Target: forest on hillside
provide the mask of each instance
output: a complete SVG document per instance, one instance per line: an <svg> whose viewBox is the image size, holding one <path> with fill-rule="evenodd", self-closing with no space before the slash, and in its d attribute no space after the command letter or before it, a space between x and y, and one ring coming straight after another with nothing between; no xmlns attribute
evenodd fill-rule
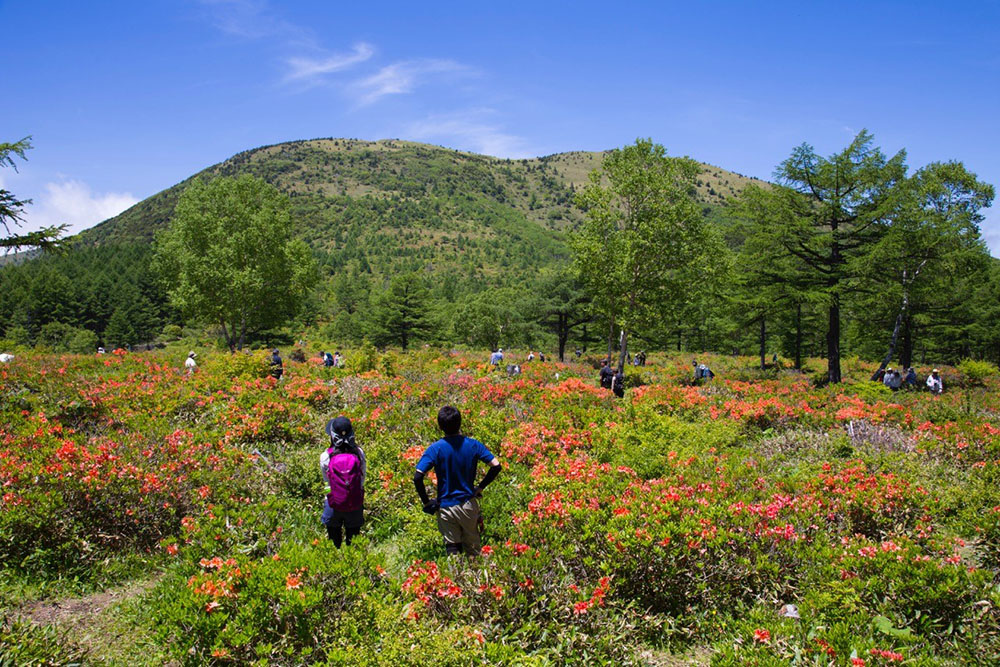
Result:
<svg viewBox="0 0 1000 667"><path fill-rule="evenodd" d="M567 154L534 160L501 160L403 142L324 140L277 145L242 153L201 175L252 174L289 195L293 235L308 244L319 269L318 278L294 319L253 334L250 345L284 342L303 331L349 346L367 339L381 346L401 344L392 320L405 291L407 311L419 320L406 342L531 347L554 353L561 347L603 349L618 338L614 313L582 280L569 243L587 219L589 205L583 198L589 172L601 166L604 154ZM778 169L784 183L758 184L701 164L679 191L708 230L696 250L700 258L668 301L659 300L631 333L630 348L698 350L794 359L828 355L834 273L842 355L878 359L890 351L902 364L973 357L1000 361L1000 261L990 256L979 234L980 211L992 201L993 191L956 163L940 163L909 173L902 154L886 158L867 135L827 163L850 171L862 196L810 192L809 184L795 190L794 155ZM73 351L143 345L208 327L173 307L153 261L152 238L168 224L189 179L71 240L62 251L0 266L0 320L5 344ZM835 208L845 215L845 226L867 221L847 237L836 261L819 257L830 250L822 216ZM623 264L622 253L605 249L594 257L597 273L607 276ZM808 230L810 215L820 227Z"/></svg>

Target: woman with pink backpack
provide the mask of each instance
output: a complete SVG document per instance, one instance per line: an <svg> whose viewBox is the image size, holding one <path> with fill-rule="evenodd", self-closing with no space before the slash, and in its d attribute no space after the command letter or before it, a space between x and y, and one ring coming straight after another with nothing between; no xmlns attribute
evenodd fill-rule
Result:
<svg viewBox="0 0 1000 667"><path fill-rule="evenodd" d="M353 427L348 418L341 416L329 421L326 425L325 430L330 439L330 447L320 455L321 470L330 490L324 501L324 508L321 520L326 527L328 536L339 549L343 540L349 546L354 536L358 535L363 524L364 483L367 469L365 454L356 442Z"/></svg>

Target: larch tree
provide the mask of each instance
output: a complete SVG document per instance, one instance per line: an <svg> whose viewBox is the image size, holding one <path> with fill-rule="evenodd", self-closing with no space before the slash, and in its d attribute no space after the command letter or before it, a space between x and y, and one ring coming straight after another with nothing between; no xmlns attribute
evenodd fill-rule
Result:
<svg viewBox="0 0 1000 667"><path fill-rule="evenodd" d="M429 292L423 281L417 274L410 273L394 277L386 289L373 296L369 335L372 342L379 347L391 344L398 344L405 352L412 342L424 339L433 328L430 316L430 301Z"/></svg>
<svg viewBox="0 0 1000 667"><path fill-rule="evenodd" d="M826 352L828 362L827 377L832 384L841 382L841 311L843 296L857 287L862 259L883 236L905 203L906 178L905 151L888 158L873 143L873 136L863 130L843 151L827 158L820 156L807 143L800 146L776 169L777 184L772 187L748 186L741 195L741 203L751 225L751 233L762 254L759 261L787 267L796 275L800 289L823 301L827 314Z"/></svg>
<svg viewBox="0 0 1000 667"><path fill-rule="evenodd" d="M31 203L31 199L18 199L12 192L0 187L0 224L3 228L4 235L0 237L0 247L8 252L34 248L45 250L57 248L60 244L59 236L66 230L66 225L52 226L25 233L14 233L13 227L20 227L23 222L24 208ZM32 147L30 136L13 143L0 143L0 168L8 167L18 170L14 157L26 160L25 153Z"/></svg>
<svg viewBox="0 0 1000 667"><path fill-rule="evenodd" d="M908 178L902 204L879 240L861 259L860 272L870 278L875 295L891 302L897 311L886 352L878 370L883 370L896 355L897 346L901 342L900 364L905 367L912 364L914 316L941 304L951 291L943 288L941 278L986 272L989 255L980 236L979 225L983 218L980 211L992 202L994 190L991 185L981 182L959 162L931 163Z"/></svg>
<svg viewBox="0 0 1000 667"><path fill-rule="evenodd" d="M569 267L562 267L548 271L541 272L536 289L539 302L537 307L543 326L556 336L559 362L565 361L565 352L571 331L575 328L592 320L587 296L577 278Z"/></svg>

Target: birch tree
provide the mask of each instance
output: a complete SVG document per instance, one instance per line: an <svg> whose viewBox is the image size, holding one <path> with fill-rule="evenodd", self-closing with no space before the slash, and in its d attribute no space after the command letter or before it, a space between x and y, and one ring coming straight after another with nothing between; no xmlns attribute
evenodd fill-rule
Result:
<svg viewBox="0 0 1000 667"><path fill-rule="evenodd" d="M241 349L253 334L279 325L296 313L308 288L315 282L315 263L305 243L291 238L290 204L287 197L261 179L245 175L236 178L220 177L208 182L197 180L182 193L168 229L157 235L155 263L166 284L171 303L187 316L218 325L230 350Z"/></svg>
<svg viewBox="0 0 1000 667"><path fill-rule="evenodd" d="M696 278L698 265L706 260L703 249L708 233L701 211L693 199L695 179L702 169L691 159L667 157L664 147L647 139L639 139L632 145L611 151L605 158L601 167L590 174L589 183L577 196L576 202L586 213L585 221L571 238L575 265L584 287L593 299L595 308L610 318L612 328L608 340L614 340L614 329L618 328L619 368L623 370L630 333L651 327L681 308L686 291L698 289Z"/></svg>

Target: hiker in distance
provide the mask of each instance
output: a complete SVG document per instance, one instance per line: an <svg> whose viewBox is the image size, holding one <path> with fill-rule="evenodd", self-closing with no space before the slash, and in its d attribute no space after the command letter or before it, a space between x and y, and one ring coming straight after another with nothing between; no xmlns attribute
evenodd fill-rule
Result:
<svg viewBox="0 0 1000 667"><path fill-rule="evenodd" d="M438 425L445 435L426 449L416 465L413 481L425 513L437 516L437 527L444 540L446 552L450 556L464 553L471 557L479 554L481 547L480 524L481 514L478 500L484 489L498 476L502 464L482 443L461 433L461 414L454 406L443 406L437 416ZM437 498L430 499L425 488L424 477L433 468L437 475ZM474 485L478 461L488 464L489 468L479 484Z"/></svg>
<svg viewBox="0 0 1000 667"><path fill-rule="evenodd" d="M616 369L612 377L612 390L615 396L622 399L624 396L625 375L622 369Z"/></svg>
<svg viewBox="0 0 1000 667"><path fill-rule="evenodd" d="M283 363L279 349L275 348L272 352L272 355L269 360L270 372L271 376L280 381L283 375Z"/></svg>
<svg viewBox="0 0 1000 667"><path fill-rule="evenodd" d="M198 354L194 351L190 351L188 356L184 364L186 371L187 375L193 375L197 368L197 364L195 360Z"/></svg>
<svg viewBox="0 0 1000 667"><path fill-rule="evenodd" d="M607 359L602 359L599 374L600 387L607 389L612 389L612 383L615 372L610 366Z"/></svg>
<svg viewBox="0 0 1000 667"><path fill-rule="evenodd" d="M326 528L328 537L339 549L343 540L348 546L359 532L364 522L363 515L364 485L367 470L366 459L363 449L356 443L353 427L348 418L341 416L328 421L325 428L331 446L319 456L321 470L330 490L324 501L324 507L321 520Z"/></svg>
<svg viewBox="0 0 1000 667"><path fill-rule="evenodd" d="M941 378L939 369L934 368L926 380L926 384L932 394L938 395L943 392L943 379Z"/></svg>

